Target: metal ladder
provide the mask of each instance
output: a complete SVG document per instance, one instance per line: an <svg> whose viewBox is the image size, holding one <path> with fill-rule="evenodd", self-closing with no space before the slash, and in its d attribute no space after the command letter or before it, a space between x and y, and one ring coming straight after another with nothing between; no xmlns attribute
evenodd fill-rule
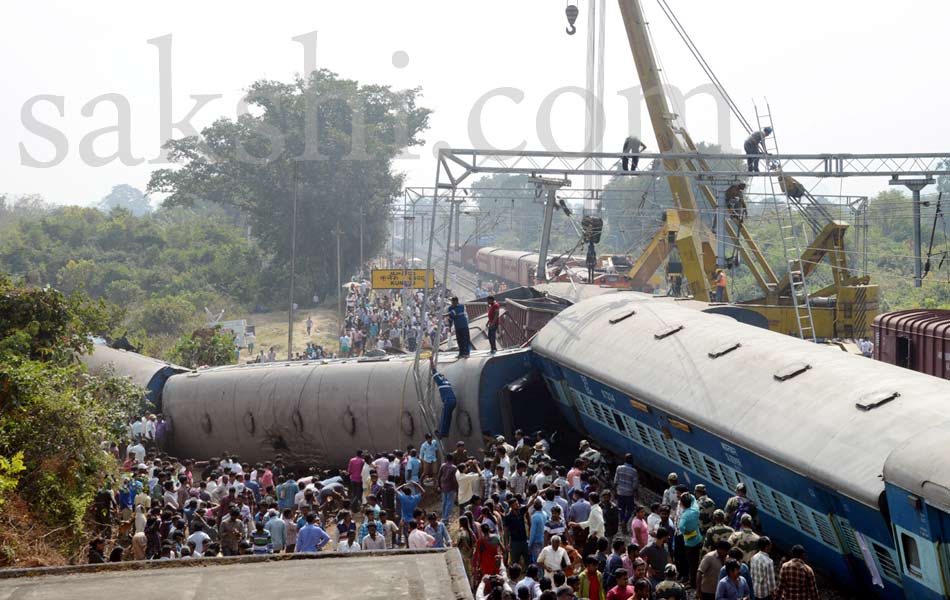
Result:
<svg viewBox="0 0 950 600"><path fill-rule="evenodd" d="M431 378L423 377L419 371L424 370L428 371L428 367L422 365L420 360L419 368L413 367L413 376L416 389L417 399L418 404L424 423L424 433L431 433L439 448L444 458L446 451L441 438L438 436L436 431L438 423L433 414L431 408L433 402L434 394Z"/></svg>
<svg viewBox="0 0 950 600"><path fill-rule="evenodd" d="M776 190L776 178L783 178L782 163L766 158L766 167L772 175L768 179L776 209L785 260L788 268L789 288L800 339L816 342L813 318L802 256L802 244L799 237L799 227L795 224L791 199L783 193L785 201L780 204ZM755 108L758 128L760 132L766 127L773 127L770 108L766 99L764 113L760 113L757 104ZM776 134L774 128L770 136L765 138L763 142L767 154L779 154Z"/></svg>

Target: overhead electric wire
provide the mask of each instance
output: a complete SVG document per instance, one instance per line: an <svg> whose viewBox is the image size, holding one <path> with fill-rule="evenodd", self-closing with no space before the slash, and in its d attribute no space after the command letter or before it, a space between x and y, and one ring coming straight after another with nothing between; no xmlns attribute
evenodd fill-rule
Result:
<svg viewBox="0 0 950 600"><path fill-rule="evenodd" d="M736 117L747 133L751 133L753 129L727 91L685 29L665 0L657 0L660 7L691 53L726 102L732 112Z"/></svg>

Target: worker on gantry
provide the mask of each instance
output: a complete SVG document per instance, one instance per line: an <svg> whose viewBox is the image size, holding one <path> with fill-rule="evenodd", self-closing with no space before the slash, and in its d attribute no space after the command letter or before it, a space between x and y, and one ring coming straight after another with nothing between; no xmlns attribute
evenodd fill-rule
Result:
<svg viewBox="0 0 950 600"><path fill-rule="evenodd" d="M758 155L767 154L764 144L765 138L772 134L773 130L771 127L766 127L762 130L754 132L748 137L744 143L744 150L747 155L748 169L749 172L759 172L759 163L760 159Z"/></svg>
<svg viewBox="0 0 950 600"><path fill-rule="evenodd" d="M631 135L625 139L622 152L625 155L622 159L622 171L636 171L638 166L639 158L639 153L648 148L637 136Z"/></svg>
<svg viewBox="0 0 950 600"><path fill-rule="evenodd" d="M781 176L779 180L780 187L783 193L789 197L794 199L799 200L803 197L806 191L805 186L790 176Z"/></svg>
<svg viewBox="0 0 950 600"><path fill-rule="evenodd" d="M744 191L747 187L745 183L735 183L725 190L724 197L727 209L729 210L730 216L740 222L744 221L747 215L747 209L744 195Z"/></svg>

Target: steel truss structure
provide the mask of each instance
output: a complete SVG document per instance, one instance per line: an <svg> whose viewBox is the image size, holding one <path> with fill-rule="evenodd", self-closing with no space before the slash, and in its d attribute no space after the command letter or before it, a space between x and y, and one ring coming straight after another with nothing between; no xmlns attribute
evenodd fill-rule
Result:
<svg viewBox="0 0 950 600"><path fill-rule="evenodd" d="M621 167L622 153L604 153L484 150L445 148L439 151L436 187L441 188L456 188L472 174L526 174L569 177L574 175L639 176L647 174L658 176L684 176L706 181L711 180L733 181L750 177L769 177L775 175L769 171L747 172L743 168L749 154L666 153L641 153L637 155L640 159L663 161L667 168L654 171L624 171ZM804 154L758 155L763 165L776 161L782 163L782 176L830 178L877 176L889 176L895 179L901 176L928 178L950 174L950 153L868 154L841 154ZM697 165L705 164L720 166L731 162L736 164L736 169L704 170ZM440 180L443 172L447 181Z"/></svg>

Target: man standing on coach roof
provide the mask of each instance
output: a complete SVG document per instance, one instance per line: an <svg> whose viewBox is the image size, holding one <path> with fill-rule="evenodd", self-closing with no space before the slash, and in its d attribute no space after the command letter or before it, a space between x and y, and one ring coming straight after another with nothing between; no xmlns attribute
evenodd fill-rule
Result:
<svg viewBox="0 0 950 600"><path fill-rule="evenodd" d="M469 325L466 311L464 305L460 304L458 298L453 296L451 299L451 305L448 309L447 316L451 318L455 329L459 358L464 358L470 356L470 351L473 347L470 338Z"/></svg>
<svg viewBox="0 0 950 600"><path fill-rule="evenodd" d="M497 349L496 344L497 334L500 318L500 306L495 300L493 295L487 296L487 311L488 337L492 354L496 353Z"/></svg>

